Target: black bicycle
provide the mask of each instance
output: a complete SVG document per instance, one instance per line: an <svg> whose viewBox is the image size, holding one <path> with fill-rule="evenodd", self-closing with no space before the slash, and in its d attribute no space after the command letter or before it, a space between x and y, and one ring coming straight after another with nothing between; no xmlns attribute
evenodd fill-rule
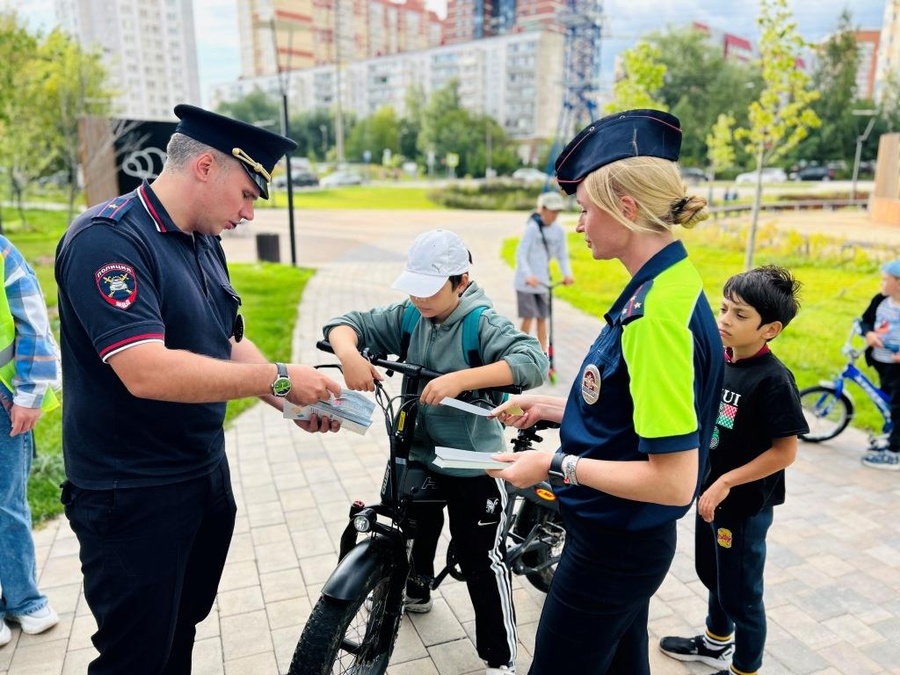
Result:
<svg viewBox="0 0 900 675"><path fill-rule="evenodd" d="M407 379L402 394L390 396L379 381L375 381L375 400L382 411L389 439L389 458L381 488L380 502L371 506L357 500L350 506L349 523L340 540L338 565L326 582L296 646L288 675L323 675L331 673L382 674L387 668L403 613L404 590L410 570L410 554L418 525L410 512L411 503L423 501L442 503L446 501L424 465L409 460L418 409L419 382L443 375L417 365L390 360L363 350L362 354L373 365L385 369L387 374L399 373ZM534 577L552 575L554 553L542 551L537 541L552 552L551 537L541 534L551 530L545 523L548 518L527 508L518 529L522 547L521 560ZM508 387L469 393L469 402L493 406L495 402L478 397L490 391L510 391ZM328 342L320 341L316 347L325 351L332 351ZM340 367L337 363L323 367Z"/></svg>
<svg viewBox="0 0 900 675"><path fill-rule="evenodd" d="M565 531L559 509L558 501L548 482L544 481L526 488L519 488L507 483L506 525L501 537L506 543L505 561L514 574L523 575L537 589L544 593L548 591L565 542ZM558 423L541 420L528 429L520 429L512 440L513 452L521 452L532 449L534 444L544 440L537 432L543 429L559 427ZM437 574L431 588L435 590L448 575L463 582L465 578L456 558L454 544L452 540L448 547L446 564L443 570Z"/></svg>

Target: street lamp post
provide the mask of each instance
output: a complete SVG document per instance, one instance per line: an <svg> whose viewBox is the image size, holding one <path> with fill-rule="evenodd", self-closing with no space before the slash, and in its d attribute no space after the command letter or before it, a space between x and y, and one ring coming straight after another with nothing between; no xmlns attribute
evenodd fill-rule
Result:
<svg viewBox="0 0 900 675"><path fill-rule="evenodd" d="M323 161L327 161L328 135L328 126L324 124L319 125L319 129L322 135L322 143Z"/></svg>
<svg viewBox="0 0 900 675"><path fill-rule="evenodd" d="M286 67L282 68L278 53L278 44L276 28L277 18L277 10L273 10L268 23L272 35L273 52L275 60L277 80L281 98L282 117L281 121L282 133L285 137L290 137L288 96L290 65L289 61ZM287 151L285 157L287 176L287 191L289 235L291 263L295 267L297 263L294 203L292 176L291 152ZM292 53L293 27L289 31L288 60ZM259 22L258 26L265 26L265 22Z"/></svg>
<svg viewBox="0 0 900 675"><path fill-rule="evenodd" d="M335 58L336 99L335 128L336 160L339 169L344 161L344 132L341 75L342 64L341 43L341 30L340 19L341 5L340 0L334 0L334 36Z"/></svg>
<svg viewBox="0 0 900 675"><path fill-rule="evenodd" d="M856 200L857 183L862 146L867 139L875 123L877 111L873 110L853 110L852 114L856 116L867 116L870 118L863 134L857 137L852 179L851 200Z"/></svg>

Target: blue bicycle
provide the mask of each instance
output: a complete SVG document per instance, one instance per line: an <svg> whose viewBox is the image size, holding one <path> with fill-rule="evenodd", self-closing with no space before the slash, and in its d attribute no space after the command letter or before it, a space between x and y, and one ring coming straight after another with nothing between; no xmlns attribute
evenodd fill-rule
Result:
<svg viewBox="0 0 900 675"><path fill-rule="evenodd" d="M831 380L822 381L819 385L805 388L799 391L801 403L809 426L809 433L798 436L804 441L816 443L832 439L844 431L854 417L854 401L844 386L847 381L855 383L869 398L883 417L883 424L880 435L870 437L870 448L877 448L881 446L893 427L890 414L890 397L870 380L854 363L865 350L852 346L854 337L860 335L860 322L856 319L842 351L849 358L843 370Z"/></svg>

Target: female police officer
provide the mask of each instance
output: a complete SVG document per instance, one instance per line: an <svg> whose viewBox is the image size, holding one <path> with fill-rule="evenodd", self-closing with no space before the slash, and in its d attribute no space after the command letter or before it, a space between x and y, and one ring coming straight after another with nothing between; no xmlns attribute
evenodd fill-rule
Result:
<svg viewBox="0 0 900 675"><path fill-rule="evenodd" d="M522 487L549 477L556 485L567 532L566 545L542 612L531 674L574 673L649 674L647 626L649 600L666 575L675 551L675 521L685 513L695 495L717 411L722 379L722 344L698 274L672 232L675 225L691 227L706 217L706 199L687 195L676 164L682 137L678 118L656 110L633 110L604 117L584 129L565 147L556 162L558 182L568 194L575 194L582 209L578 225L595 259L619 259L632 278L605 316L606 324L587 355L566 400L545 396L518 396L493 411L505 423L522 429L543 418L561 422L561 450L553 456L539 452L499 455L512 466L492 473Z"/></svg>

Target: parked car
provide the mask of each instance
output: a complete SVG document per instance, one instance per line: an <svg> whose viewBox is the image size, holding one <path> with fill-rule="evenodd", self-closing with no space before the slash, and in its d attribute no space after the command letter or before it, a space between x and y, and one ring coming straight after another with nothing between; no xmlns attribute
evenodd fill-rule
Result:
<svg viewBox="0 0 900 675"><path fill-rule="evenodd" d="M319 183L321 187L333 187L355 185L360 185L364 182L362 176L352 171L339 170L332 173L322 178Z"/></svg>
<svg viewBox="0 0 900 675"><path fill-rule="evenodd" d="M835 179L835 170L826 166L806 166L791 174L791 180L808 181L829 181Z"/></svg>
<svg viewBox="0 0 900 675"><path fill-rule="evenodd" d="M310 171L295 170L292 175L292 185L296 187L315 186L319 185L319 180L318 176ZM272 179L272 186L276 188L287 188L287 174L282 174Z"/></svg>
<svg viewBox="0 0 900 675"><path fill-rule="evenodd" d="M694 167L681 167L680 171L683 180L689 184L696 184L698 183L712 180L711 175L700 168Z"/></svg>
<svg viewBox="0 0 900 675"><path fill-rule="evenodd" d="M761 170L761 183L774 183L787 181L787 175L783 169L775 167L766 167ZM735 179L735 183L751 183L755 184L757 181L757 171L749 172L738 174Z"/></svg>
<svg viewBox="0 0 900 675"><path fill-rule="evenodd" d="M524 167L515 170L510 176L515 180L530 183L542 183L547 181L550 177L548 174L538 169L531 167Z"/></svg>

